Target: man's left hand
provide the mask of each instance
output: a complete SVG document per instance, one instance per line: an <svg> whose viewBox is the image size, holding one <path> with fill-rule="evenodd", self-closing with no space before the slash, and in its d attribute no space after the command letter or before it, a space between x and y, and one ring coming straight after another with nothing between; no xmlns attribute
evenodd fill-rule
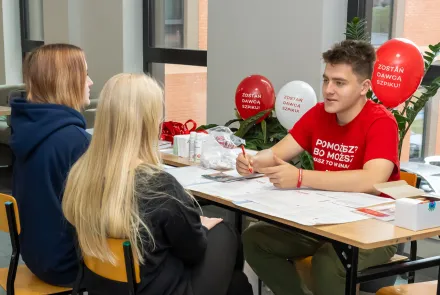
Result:
<svg viewBox="0 0 440 295"><path fill-rule="evenodd" d="M259 169L259 172L265 174L265 176L269 177L270 181L275 187L283 189L291 189L297 187L298 177L298 168L284 161L275 155L273 156L274 160L277 166L270 167L264 168Z"/></svg>

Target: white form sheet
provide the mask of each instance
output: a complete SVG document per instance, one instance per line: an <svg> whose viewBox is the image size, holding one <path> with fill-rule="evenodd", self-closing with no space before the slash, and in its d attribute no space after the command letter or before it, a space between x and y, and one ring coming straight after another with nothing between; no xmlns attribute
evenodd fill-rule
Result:
<svg viewBox="0 0 440 295"><path fill-rule="evenodd" d="M316 190L274 190L269 194L265 192L250 194L243 196L235 195L235 203L239 206L258 211L270 215L286 219L298 223L306 225L329 224L337 224L367 219L367 216L360 216L349 206L345 206L342 200L339 205L335 200L339 200L338 194L332 195L328 195Z"/></svg>
<svg viewBox="0 0 440 295"><path fill-rule="evenodd" d="M201 175L207 174L211 174L219 172L211 169L205 169L201 167L197 166L186 166L188 167L183 167L172 169L167 170L168 173L174 176L177 180L184 188L188 188L194 185L205 184L214 182L214 181L206 178Z"/></svg>
<svg viewBox="0 0 440 295"><path fill-rule="evenodd" d="M205 184L195 185L190 187L191 190L219 197L233 201L244 200L248 198L249 196L259 192L270 194L275 190L278 190L271 184L268 177L260 177L262 178L249 179L224 183L218 182L213 182Z"/></svg>
<svg viewBox="0 0 440 295"><path fill-rule="evenodd" d="M316 193L330 198L334 204L340 205L353 208L357 208L368 207L388 203L395 201L393 199L381 197L373 195L361 193L339 192L320 191L316 191Z"/></svg>
<svg viewBox="0 0 440 295"><path fill-rule="evenodd" d="M164 164L163 165L163 169L167 171L167 170L172 169L177 169L177 167L172 166Z"/></svg>
<svg viewBox="0 0 440 295"><path fill-rule="evenodd" d="M263 204L250 201L238 201L235 202L238 206L276 217L284 219L297 223L310 226L328 224L338 224L352 222L367 219L369 217L351 212L350 208L336 205L329 203L313 206L299 206L294 209L280 208L277 206L270 206Z"/></svg>

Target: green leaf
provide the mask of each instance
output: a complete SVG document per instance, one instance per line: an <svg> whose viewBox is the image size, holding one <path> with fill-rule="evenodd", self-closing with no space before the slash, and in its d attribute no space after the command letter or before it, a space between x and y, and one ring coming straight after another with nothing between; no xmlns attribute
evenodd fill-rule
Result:
<svg viewBox="0 0 440 295"><path fill-rule="evenodd" d="M412 122L415 118L417 116L417 112L415 112L413 108L408 107L406 110L406 118L408 122Z"/></svg>
<svg viewBox="0 0 440 295"><path fill-rule="evenodd" d="M435 45L430 45L428 46L430 50L434 52L438 51L438 47Z"/></svg>
<svg viewBox="0 0 440 295"><path fill-rule="evenodd" d="M261 127L263 136L263 140L265 144L267 141L267 127L266 122L264 119L261 123Z"/></svg>
<svg viewBox="0 0 440 295"><path fill-rule="evenodd" d="M277 140L281 140L287 135L287 131L286 133L275 133L271 135L270 134L270 138L272 138Z"/></svg>
<svg viewBox="0 0 440 295"><path fill-rule="evenodd" d="M432 63L433 59L432 57L428 56L424 56L424 59L428 61L430 63Z"/></svg>
<svg viewBox="0 0 440 295"><path fill-rule="evenodd" d="M250 128L255 125L257 121L267 114L268 110L263 110L255 115L241 122L240 127L236 133L234 134L237 136L241 138L243 138Z"/></svg>
<svg viewBox="0 0 440 295"><path fill-rule="evenodd" d="M395 117L398 124L399 130L405 129L406 127L407 122L407 118L403 116L398 113L394 113L393 111Z"/></svg>
<svg viewBox="0 0 440 295"><path fill-rule="evenodd" d="M224 126L227 127L233 123L244 120L242 119L234 119L227 121Z"/></svg>
<svg viewBox="0 0 440 295"><path fill-rule="evenodd" d="M435 54L431 53L433 52L425 51L425 54L433 58L435 57Z"/></svg>
<svg viewBox="0 0 440 295"><path fill-rule="evenodd" d="M358 40L369 41L370 37L367 31L367 22L363 19L357 17L352 19L352 21L347 23L345 35L346 35L346 39L353 40Z"/></svg>
<svg viewBox="0 0 440 295"><path fill-rule="evenodd" d="M301 167L306 170L313 170L314 168L313 159L311 155L307 152L305 151L301 153L300 156Z"/></svg>

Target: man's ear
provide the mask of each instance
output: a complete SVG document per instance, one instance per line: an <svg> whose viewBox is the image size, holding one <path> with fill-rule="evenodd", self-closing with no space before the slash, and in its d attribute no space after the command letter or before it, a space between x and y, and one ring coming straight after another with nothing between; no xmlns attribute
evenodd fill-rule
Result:
<svg viewBox="0 0 440 295"><path fill-rule="evenodd" d="M362 82L361 87L361 95L366 95L368 91L369 90L370 90L372 83L370 79L366 79Z"/></svg>

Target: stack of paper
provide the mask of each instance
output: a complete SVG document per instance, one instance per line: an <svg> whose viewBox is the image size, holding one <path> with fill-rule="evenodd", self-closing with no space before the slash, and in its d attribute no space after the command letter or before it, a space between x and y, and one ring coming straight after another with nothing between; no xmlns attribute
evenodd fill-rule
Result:
<svg viewBox="0 0 440 295"><path fill-rule="evenodd" d="M231 201L244 200L251 199L252 195L258 192L264 192L271 195L276 188L272 185L267 177L258 178L224 183L218 182L213 182L197 185L191 186L190 190L203 193L226 199Z"/></svg>
<svg viewBox="0 0 440 295"><path fill-rule="evenodd" d="M210 169L205 169L198 166L189 166L173 169L167 170L168 173L174 176L181 185L185 188L189 188L195 185L213 182L213 180L209 180L201 175L208 174L212 174L218 171Z"/></svg>

